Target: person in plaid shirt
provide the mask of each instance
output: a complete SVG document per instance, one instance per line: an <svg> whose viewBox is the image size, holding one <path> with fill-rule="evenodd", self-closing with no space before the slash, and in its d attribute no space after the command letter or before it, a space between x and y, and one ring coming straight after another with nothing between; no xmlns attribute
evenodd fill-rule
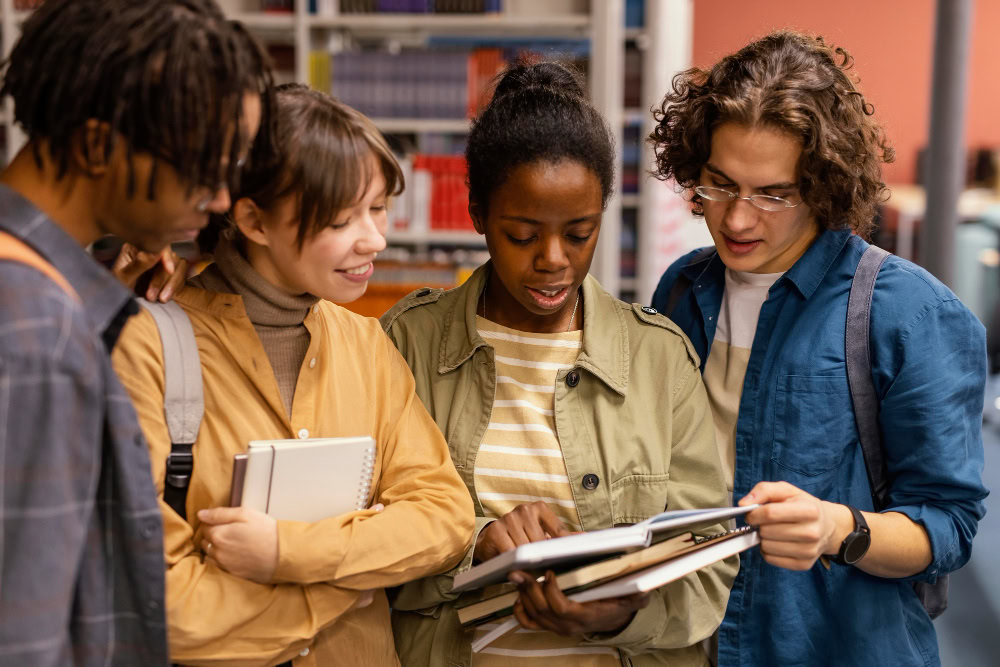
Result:
<svg viewBox="0 0 1000 667"><path fill-rule="evenodd" d="M0 175L0 650L0 665L160 665L168 663L164 613L162 528L145 442L129 399L110 366L109 354L126 319L137 310L127 289L86 253L86 246L111 233L144 251L158 253L172 242L194 238L212 213L229 209L229 188L270 104L270 77L263 52L239 25L228 23L212 0L48 0L28 20L6 66L0 98L13 98L16 118L28 134L28 143Z"/></svg>

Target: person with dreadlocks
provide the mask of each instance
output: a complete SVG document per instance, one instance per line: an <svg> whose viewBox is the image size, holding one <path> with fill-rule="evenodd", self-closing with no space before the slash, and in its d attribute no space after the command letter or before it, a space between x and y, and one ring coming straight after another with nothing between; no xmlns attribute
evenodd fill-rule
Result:
<svg viewBox="0 0 1000 667"><path fill-rule="evenodd" d="M126 288L87 254L85 247L109 233L155 254L174 241L194 238L213 211L227 210L231 185L270 105L270 75L263 52L240 26L227 22L212 0L49 0L24 23L22 36L5 64L0 98L13 98L16 120L28 134L28 143L0 174L0 435L0 483L4 505L0 518L0 661L9 664L54 665L165 665L167 660L161 520L145 442L133 408L110 364L109 354L126 320L137 310Z"/></svg>

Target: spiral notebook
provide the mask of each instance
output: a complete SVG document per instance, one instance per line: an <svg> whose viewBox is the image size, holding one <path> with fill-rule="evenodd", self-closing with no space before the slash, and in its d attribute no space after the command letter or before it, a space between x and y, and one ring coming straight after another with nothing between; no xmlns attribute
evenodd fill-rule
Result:
<svg viewBox="0 0 1000 667"><path fill-rule="evenodd" d="M247 454L234 457L231 503L263 512L276 519L310 522L366 508L368 504L375 462L376 446L372 437L351 437L347 438L317 438L293 440L266 440L250 442Z"/></svg>

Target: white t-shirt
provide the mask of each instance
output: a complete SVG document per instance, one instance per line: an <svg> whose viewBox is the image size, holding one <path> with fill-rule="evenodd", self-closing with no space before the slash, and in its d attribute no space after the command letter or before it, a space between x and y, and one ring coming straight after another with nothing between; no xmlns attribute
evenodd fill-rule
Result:
<svg viewBox="0 0 1000 667"><path fill-rule="evenodd" d="M735 457L735 434L744 379L762 305L766 300L770 288L784 273L761 274L733 271L727 268L725 272L725 287L716 331L703 376L713 415L716 438L724 473L730 494L733 490Z"/></svg>

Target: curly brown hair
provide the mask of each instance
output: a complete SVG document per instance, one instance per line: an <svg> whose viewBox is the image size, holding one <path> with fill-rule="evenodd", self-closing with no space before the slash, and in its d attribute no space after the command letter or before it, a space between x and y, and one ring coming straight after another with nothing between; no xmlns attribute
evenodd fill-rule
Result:
<svg viewBox="0 0 1000 667"><path fill-rule="evenodd" d="M894 161L894 151L873 116L873 106L866 101L849 74L854 59L842 48L829 47L823 39L788 30L771 33L724 58L708 70L693 68L676 75L659 109L653 112L658 125L648 139L653 145L656 158L655 176L663 180L673 179L690 193L695 215L704 215L701 199L693 191L710 156L712 132L722 123L733 122L749 127L764 126L791 133L802 140L803 151L798 164L798 189L822 228L837 229L848 227L865 239L873 231L876 206L888 196L881 174L881 163Z"/></svg>

